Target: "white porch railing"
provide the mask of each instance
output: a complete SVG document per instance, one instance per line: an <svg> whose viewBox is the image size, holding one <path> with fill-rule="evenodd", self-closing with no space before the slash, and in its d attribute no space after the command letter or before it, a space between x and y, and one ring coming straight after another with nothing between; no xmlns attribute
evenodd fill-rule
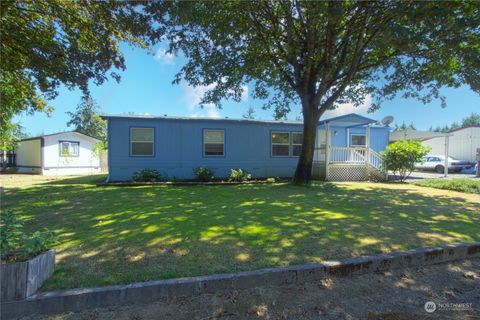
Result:
<svg viewBox="0 0 480 320"><path fill-rule="evenodd" d="M329 155L330 155L330 159L329 163L358 163L358 164L366 162L367 149L363 147L331 147Z"/></svg>

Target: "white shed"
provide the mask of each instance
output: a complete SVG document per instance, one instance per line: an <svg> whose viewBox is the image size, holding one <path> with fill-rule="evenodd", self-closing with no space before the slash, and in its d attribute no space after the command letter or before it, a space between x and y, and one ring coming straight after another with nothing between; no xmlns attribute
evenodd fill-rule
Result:
<svg viewBox="0 0 480 320"><path fill-rule="evenodd" d="M450 132L448 151L449 149L449 156L459 159L467 160L473 163L476 162L476 152L477 148L480 148L480 126L468 126L468 127L457 129ZM435 137L422 141L423 145L431 147L431 154L443 154L443 150L445 150L445 139L443 138Z"/></svg>
<svg viewBox="0 0 480 320"><path fill-rule="evenodd" d="M15 150L16 157L15 161L15 165L19 173L35 173L47 175L59 175L82 174L95 173L100 172L100 160L94 151L95 144L100 142L100 140L78 132L73 131L71 132L64 132L46 135L24 139L19 142Z"/></svg>

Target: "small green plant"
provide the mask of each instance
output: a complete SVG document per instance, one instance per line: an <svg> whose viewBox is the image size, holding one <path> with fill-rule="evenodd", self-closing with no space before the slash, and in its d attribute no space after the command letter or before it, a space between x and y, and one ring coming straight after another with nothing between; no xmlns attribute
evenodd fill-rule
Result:
<svg viewBox="0 0 480 320"><path fill-rule="evenodd" d="M194 169L194 173L196 177L199 181L205 182L212 181L214 178L214 171L206 167L198 167Z"/></svg>
<svg viewBox="0 0 480 320"><path fill-rule="evenodd" d="M24 235L22 230L23 226L16 215L12 211L8 210L4 210L0 216L0 251L5 252L14 251L20 247Z"/></svg>
<svg viewBox="0 0 480 320"><path fill-rule="evenodd" d="M270 177L266 179L266 182L272 183L276 182L276 178L274 177Z"/></svg>
<svg viewBox="0 0 480 320"><path fill-rule="evenodd" d="M242 182L246 181L251 180L251 174L247 173L245 170L241 169L232 169L230 170L229 181L238 182Z"/></svg>
<svg viewBox="0 0 480 320"><path fill-rule="evenodd" d="M162 176L160 172L159 171L154 169L147 168L139 171L137 171L133 174L132 179L133 181L142 182L157 182L162 180Z"/></svg>
<svg viewBox="0 0 480 320"><path fill-rule="evenodd" d="M10 210L4 210L0 217L0 249L2 253L2 260L11 261L25 260L31 257L39 254L53 247L57 242L55 235L46 229L34 232L32 235L28 236L23 231L23 225L16 215Z"/></svg>
<svg viewBox="0 0 480 320"><path fill-rule="evenodd" d="M423 146L420 141L406 140L400 140L387 146L386 151L383 152L384 158L384 163L387 169L393 171L394 175L399 178L400 181L405 181L407 178L415 168L415 163L422 162L422 159L430 152L430 148Z"/></svg>

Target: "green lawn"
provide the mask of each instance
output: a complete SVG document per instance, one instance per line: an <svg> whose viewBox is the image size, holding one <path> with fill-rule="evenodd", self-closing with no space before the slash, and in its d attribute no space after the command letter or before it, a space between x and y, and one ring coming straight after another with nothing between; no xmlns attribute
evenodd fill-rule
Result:
<svg viewBox="0 0 480 320"><path fill-rule="evenodd" d="M13 176L1 181L7 189L2 204L20 214L29 230L47 227L58 234L59 240L56 272L46 284L44 290L126 283L154 279L199 275L332 260L363 254L371 254L460 241L480 241L480 196L401 184L359 183L318 183L310 187L299 187L281 183L262 185L212 186L99 187L93 184L105 178L101 176L49 180L41 177Z"/></svg>
<svg viewBox="0 0 480 320"><path fill-rule="evenodd" d="M416 185L429 187L441 189L453 190L463 192L473 193L480 194L480 180L474 180L465 178L445 179L441 179L437 178L435 179L425 179L415 182Z"/></svg>

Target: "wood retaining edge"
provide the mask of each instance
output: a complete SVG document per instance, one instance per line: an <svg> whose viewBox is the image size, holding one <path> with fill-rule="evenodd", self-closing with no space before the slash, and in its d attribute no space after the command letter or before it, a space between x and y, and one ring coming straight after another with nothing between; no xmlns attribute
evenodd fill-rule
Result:
<svg viewBox="0 0 480 320"><path fill-rule="evenodd" d="M378 272L394 269L422 266L476 257L480 257L480 242L460 243L435 247L415 249L410 251L357 257L338 261L329 261L321 263L264 269L244 272L153 281L132 284L80 289L74 289L36 294L24 300L1 303L1 318L16 318L36 314L55 314L80 311L108 306L146 303L175 296L187 296L228 290L243 289L265 286L276 286L316 281L329 276L348 276Z"/></svg>

